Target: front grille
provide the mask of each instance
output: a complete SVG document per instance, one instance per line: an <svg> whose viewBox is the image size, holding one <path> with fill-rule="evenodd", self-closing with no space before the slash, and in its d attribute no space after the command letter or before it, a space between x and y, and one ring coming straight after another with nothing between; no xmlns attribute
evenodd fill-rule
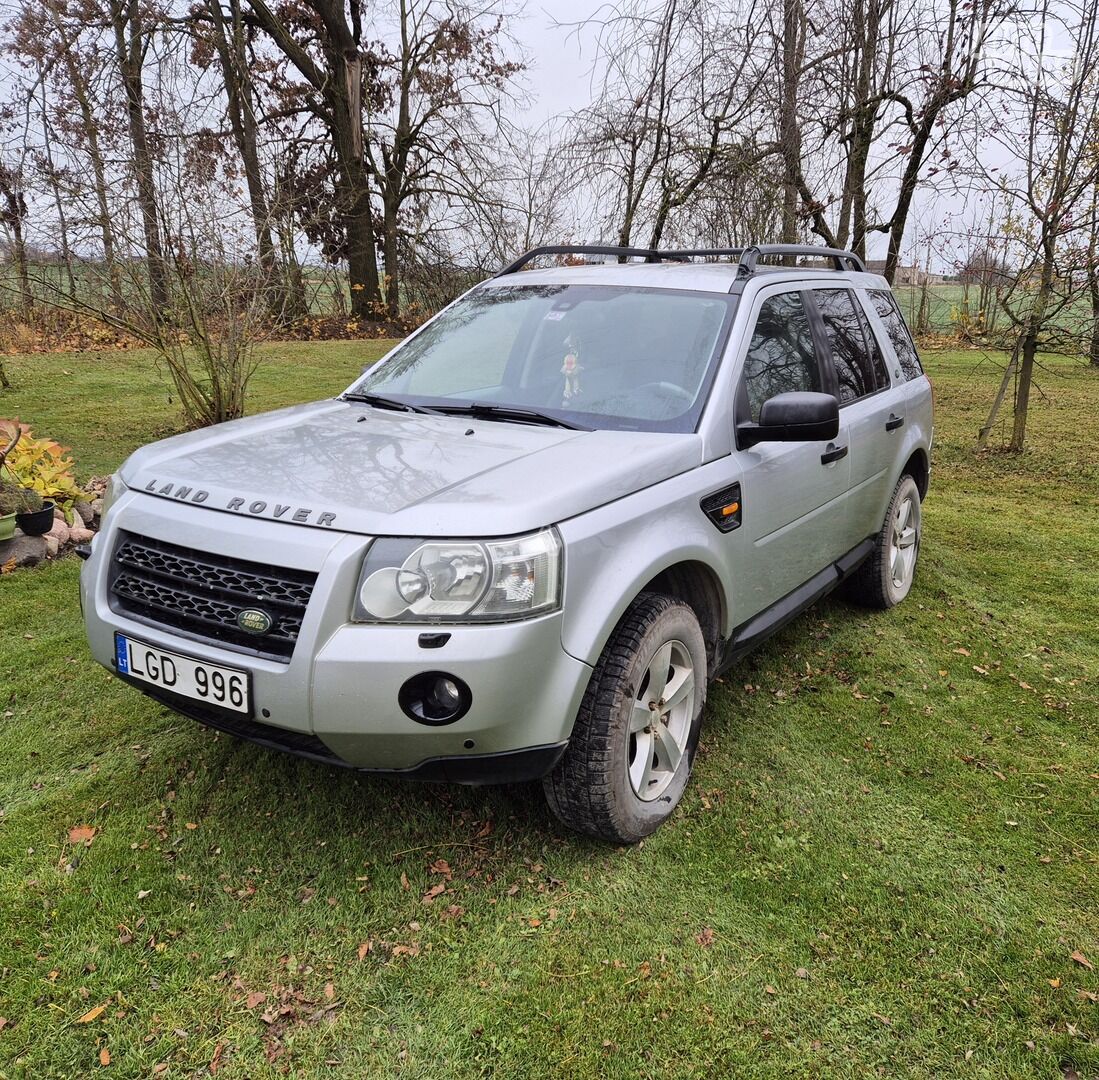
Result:
<svg viewBox="0 0 1099 1080"><path fill-rule="evenodd" d="M284 660L291 658L316 578L316 574L211 554L128 533L121 533L114 555L110 591L111 609L144 622L168 628L183 635L255 655ZM273 619L271 628L261 636L241 629L236 619L242 610L257 607Z"/></svg>

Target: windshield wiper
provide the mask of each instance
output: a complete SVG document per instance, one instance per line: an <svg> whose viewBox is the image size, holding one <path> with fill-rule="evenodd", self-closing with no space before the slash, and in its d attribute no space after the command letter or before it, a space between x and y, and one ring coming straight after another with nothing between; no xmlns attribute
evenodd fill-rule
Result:
<svg viewBox="0 0 1099 1080"><path fill-rule="evenodd" d="M382 395L357 391L344 393L340 400L366 404L378 408L417 413L429 414L436 411L425 407L415 405Z"/></svg>
<svg viewBox="0 0 1099 1080"><path fill-rule="evenodd" d="M447 404L434 407L432 411L452 415L467 415L478 419L508 421L564 428L572 430L589 431L593 429L579 423L538 411L523 408L483 403L472 402L467 404Z"/></svg>

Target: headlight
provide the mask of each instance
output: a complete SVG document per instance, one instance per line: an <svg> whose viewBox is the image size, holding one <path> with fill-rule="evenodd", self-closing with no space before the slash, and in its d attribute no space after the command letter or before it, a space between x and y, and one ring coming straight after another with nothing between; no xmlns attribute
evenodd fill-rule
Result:
<svg viewBox="0 0 1099 1080"><path fill-rule="evenodd" d="M555 530L544 530L519 538L484 541L417 540L384 538L375 541L366 555L357 590L354 619L359 622L442 623L451 622L496 622L524 618L555 609L559 606L561 545Z"/></svg>
<svg viewBox="0 0 1099 1080"><path fill-rule="evenodd" d="M126 485L121 479L119 474L115 473L109 477L107 486L102 497L103 502L100 517L101 521L106 518L108 511L121 495L125 493L127 489Z"/></svg>

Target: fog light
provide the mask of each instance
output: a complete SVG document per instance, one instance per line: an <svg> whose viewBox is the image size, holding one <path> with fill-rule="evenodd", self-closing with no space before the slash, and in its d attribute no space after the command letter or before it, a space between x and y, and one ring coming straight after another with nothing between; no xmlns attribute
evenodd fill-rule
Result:
<svg viewBox="0 0 1099 1080"><path fill-rule="evenodd" d="M424 672L408 680L401 688L398 695L398 702L403 712L416 722L436 726L453 723L465 715L471 705L472 695L467 685L455 676L441 672Z"/></svg>

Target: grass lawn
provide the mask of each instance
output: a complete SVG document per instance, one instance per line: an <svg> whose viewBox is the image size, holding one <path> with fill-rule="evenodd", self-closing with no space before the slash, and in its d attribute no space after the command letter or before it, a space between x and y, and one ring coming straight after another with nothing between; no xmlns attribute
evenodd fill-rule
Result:
<svg viewBox="0 0 1099 1080"><path fill-rule="evenodd" d="M938 438L921 569L911 599L891 614L871 615L833 599L792 625L712 691L695 779L674 819L638 848L612 849L569 835L550 818L537 788L457 789L361 778L222 738L139 697L87 660L76 599L77 563L72 559L0 579L0 1077L440 1077L1041 1077L1099 1077L1099 641L1095 607L1099 589L1099 375L1059 362L1044 374L1027 455L974 457L969 449L998 375L968 352L928 355L938 397ZM135 445L172 429L173 409L145 356L16 357L9 366L20 387L0 407L74 446L83 475L109 471ZM324 394L344 385L378 345L274 345L252 393L255 409Z"/></svg>

